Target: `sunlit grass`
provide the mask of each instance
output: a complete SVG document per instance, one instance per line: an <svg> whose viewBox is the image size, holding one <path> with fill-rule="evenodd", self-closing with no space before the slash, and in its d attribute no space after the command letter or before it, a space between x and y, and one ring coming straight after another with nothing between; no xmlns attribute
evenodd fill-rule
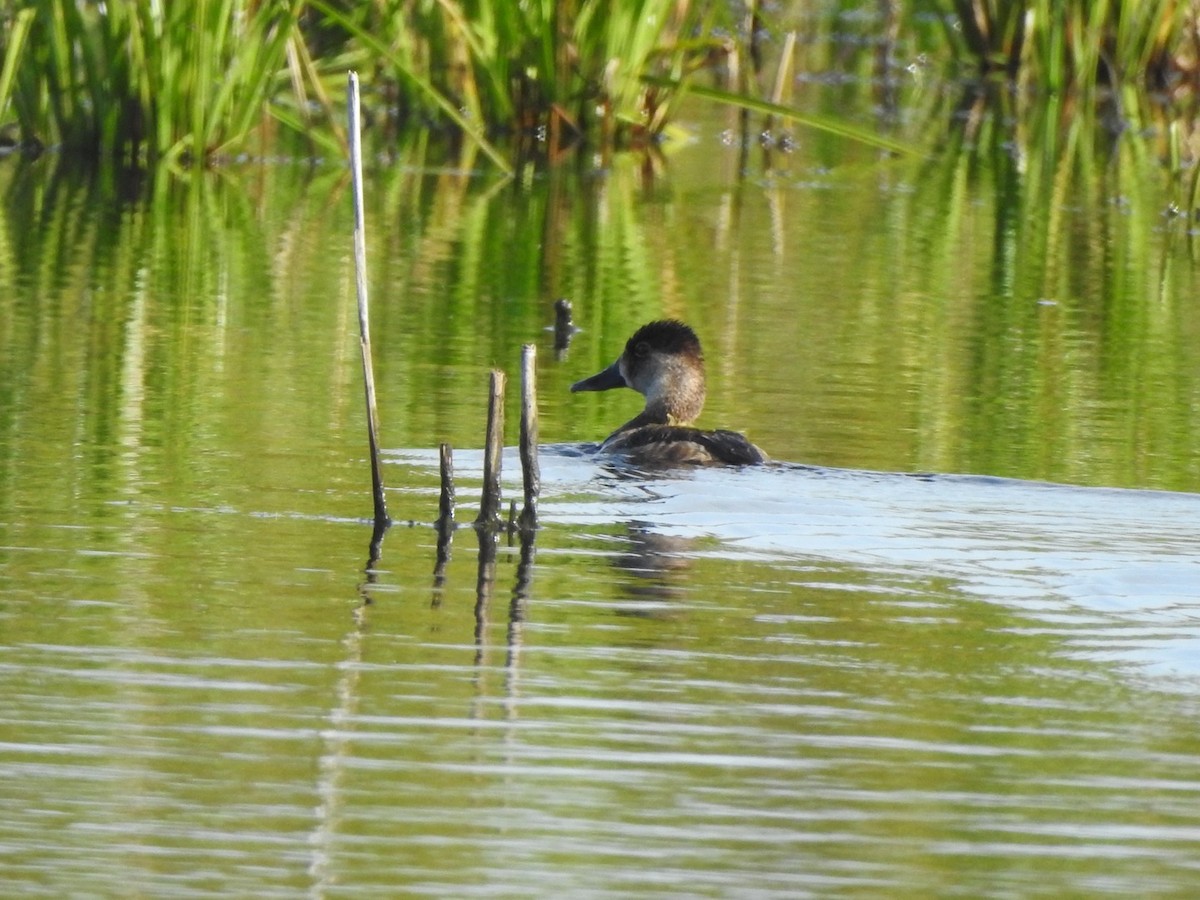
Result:
<svg viewBox="0 0 1200 900"><path fill-rule="evenodd" d="M5 15L1 13L0 116L14 115L26 146L51 145L122 159L208 160L243 145L250 133L272 119L328 147L339 143L339 117L329 108L348 67L363 69L382 118L404 128L450 129L462 133L504 169L512 158L583 142L610 149L650 140L666 126L676 89L642 79L649 74L680 82L712 51L711 26L723 6L676 0L548 0L495 4L487 0L347 4L323 0L207 0L195 3L126 2L102 4L22 0ZM514 155L496 149L499 138L517 147Z"/></svg>
<svg viewBox="0 0 1200 900"><path fill-rule="evenodd" d="M676 0L532 0L522 3L493 3L488 0L447 0L434 4L386 3L345 9L331 0L313 0L312 6L348 35L345 63L374 68L379 90L387 89L397 106L402 125L450 123L480 142L507 139L519 158L540 151L551 155L569 144L583 143L609 150L650 140L665 128L678 91L646 76L657 76L677 82L695 71L720 42L711 37L713 23L723 14L723 5Z"/></svg>
<svg viewBox="0 0 1200 900"><path fill-rule="evenodd" d="M311 75L299 22L302 0L253 3L242 0L208 0L195 3L21 3L5 29L5 68L0 84L0 110L11 103L26 143L49 144L119 159L206 159L240 143L263 120L268 102L290 84L297 92Z"/></svg>

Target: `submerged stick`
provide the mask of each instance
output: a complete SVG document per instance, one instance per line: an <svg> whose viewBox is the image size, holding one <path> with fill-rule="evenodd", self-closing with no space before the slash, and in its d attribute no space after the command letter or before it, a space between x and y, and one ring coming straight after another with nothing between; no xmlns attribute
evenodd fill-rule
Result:
<svg viewBox="0 0 1200 900"><path fill-rule="evenodd" d="M349 138L355 219L354 238L355 269L361 352L365 394L371 467L375 530L379 535L390 523L386 507L378 433L378 419L370 340L366 264L365 222L363 195L359 86L357 73L352 71L348 73L348 96Z"/></svg>
<svg viewBox="0 0 1200 900"><path fill-rule="evenodd" d="M536 345L524 344L522 350L522 399L519 450L522 467L525 505L520 515L519 524L522 529L534 529L537 525L537 503L540 490L540 472L538 458L538 415L536 385Z"/></svg>
<svg viewBox="0 0 1200 900"><path fill-rule="evenodd" d="M484 461L483 486L480 512L475 524L484 528L498 528L500 524L500 506L501 498L500 481L501 459L503 447L504 415L503 405L506 376L501 370L491 370L487 432Z"/></svg>

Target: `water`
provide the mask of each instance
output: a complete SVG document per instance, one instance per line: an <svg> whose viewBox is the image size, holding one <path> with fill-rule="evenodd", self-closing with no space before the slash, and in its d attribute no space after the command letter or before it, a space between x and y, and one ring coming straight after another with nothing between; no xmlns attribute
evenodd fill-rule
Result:
<svg viewBox="0 0 1200 900"><path fill-rule="evenodd" d="M795 467L631 482L552 448L544 457L544 526L525 574L519 546L501 545L494 581L480 589L474 534L459 533L443 585L432 578L434 532L421 526L392 531L371 583L362 577L363 526L210 510L153 514L185 532L235 531L252 552L214 560L182 541L171 555L93 550L89 539L60 542L57 569L30 574L31 596L6 602L4 755L7 880L26 894L123 890L149 895L429 893L435 895L674 893L780 895L905 891L959 894L1168 893L1195 882L1200 754L1197 745L1196 495L1095 490L983 479L929 479ZM388 467L393 480L432 481L431 458L401 453ZM125 582L141 570L142 590L106 600L87 586ZM463 479L478 473L478 454L459 454Z"/></svg>
<svg viewBox="0 0 1200 900"><path fill-rule="evenodd" d="M429 896L1190 895L1200 884L1200 587L1197 292L1187 223L1163 215L1170 187L1120 154L1099 174L1071 175L1068 196L1038 197L1036 160L1011 170L968 150L909 163L811 140L738 178L738 150L720 142L726 122L704 122L654 180L627 164L579 180L565 171L517 188L395 165L372 175L373 332L394 527L371 566L345 179L339 168L270 166L149 184L144 200L42 170L1 166L0 288L0 856L5 893L27 896ZM707 342L711 393L705 424L746 429L781 465L630 478L572 450L630 417L633 394L569 395L568 384L610 362L634 326L662 314L687 318ZM532 545L502 538L490 570L470 528L457 532L446 570L435 576L436 443L454 443L464 521L478 489L486 369L515 365L523 341L539 343L544 524ZM555 296L571 296L582 331L559 359L544 329Z"/></svg>

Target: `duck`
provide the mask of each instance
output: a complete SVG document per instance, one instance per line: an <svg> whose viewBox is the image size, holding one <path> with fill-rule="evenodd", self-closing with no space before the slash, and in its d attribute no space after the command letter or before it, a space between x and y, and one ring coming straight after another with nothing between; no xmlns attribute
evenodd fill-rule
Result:
<svg viewBox="0 0 1200 900"><path fill-rule="evenodd" d="M740 433L726 430L706 430L691 426L702 410L706 396L704 356L699 339L691 327L673 318L645 323L628 340L621 355L607 368L570 386L571 393L628 387L645 396L645 409L609 435L599 447L602 453L622 456L637 466L659 467L683 464L739 466L756 465L769 461L767 455Z"/></svg>

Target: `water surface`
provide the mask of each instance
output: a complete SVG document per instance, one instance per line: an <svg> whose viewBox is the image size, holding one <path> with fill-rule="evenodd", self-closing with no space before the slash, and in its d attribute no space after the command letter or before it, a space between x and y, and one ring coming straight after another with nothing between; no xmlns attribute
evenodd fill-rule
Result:
<svg viewBox="0 0 1200 900"><path fill-rule="evenodd" d="M741 153L724 120L703 120L654 177L631 161L504 184L406 160L371 174L372 321L394 527L371 565L345 175L338 166L253 165L179 180L164 175L130 192L38 164L0 166L0 696L0 874L11 893L32 896L427 896L1190 895L1200 884L1200 645L1200 461L1196 273L1188 224L1165 214L1172 192L1150 157L1121 142L1103 167L991 154L981 140L908 161L805 137L792 154ZM568 384L608 363L637 324L667 314L690 320L706 342L711 388L704 424L744 429L783 465L633 478L565 448L600 438L637 407L632 392L570 396ZM456 446L463 522L473 518L488 367L516 368L521 343L539 344L544 496L536 541L501 538L491 570L472 529L458 531L446 569L435 577L436 444ZM571 297L581 331L560 355L546 330L555 297Z"/></svg>

